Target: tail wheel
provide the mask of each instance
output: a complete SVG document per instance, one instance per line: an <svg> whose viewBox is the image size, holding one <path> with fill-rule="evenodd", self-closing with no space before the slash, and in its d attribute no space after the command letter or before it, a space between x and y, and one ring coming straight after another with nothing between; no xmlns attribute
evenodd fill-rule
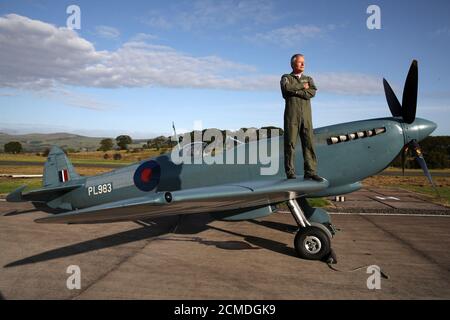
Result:
<svg viewBox="0 0 450 320"><path fill-rule="evenodd" d="M295 237L294 244L297 253L301 258L309 260L322 260L330 254L331 248L331 239L324 231L317 227L313 226L308 226L299 230Z"/></svg>

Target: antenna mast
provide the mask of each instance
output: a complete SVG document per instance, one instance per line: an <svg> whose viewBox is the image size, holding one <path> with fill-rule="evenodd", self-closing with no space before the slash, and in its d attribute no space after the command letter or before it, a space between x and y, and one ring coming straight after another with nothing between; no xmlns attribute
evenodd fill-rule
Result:
<svg viewBox="0 0 450 320"><path fill-rule="evenodd" d="M172 125L174 133L177 143L178 150L179 148L180 150L180 145L178 137L176 131L175 126L173 121L172 124Z"/></svg>

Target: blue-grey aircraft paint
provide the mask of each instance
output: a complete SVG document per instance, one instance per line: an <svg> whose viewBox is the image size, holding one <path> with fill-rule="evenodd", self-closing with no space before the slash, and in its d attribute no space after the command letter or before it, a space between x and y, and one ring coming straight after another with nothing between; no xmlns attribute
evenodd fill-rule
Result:
<svg viewBox="0 0 450 320"><path fill-rule="evenodd" d="M435 130L436 126L433 122L424 119L416 118L415 122L409 125L396 118L380 118L339 124L315 129L314 136L316 153L318 160L318 174L326 178L330 184L328 188L315 194L308 194L307 197L320 197L356 191L359 185L355 183L378 173L386 168L395 158L399 153L404 145L412 139L422 140ZM59 206L63 209L76 209L129 198L143 196L149 193L165 191L171 191L229 183L234 183L262 179L277 179L284 178L284 172L281 167L277 175L271 176L260 175L260 164L214 164L210 165L202 164L175 164L170 159L170 154L165 154L151 159L158 162L161 167L161 176L159 184L152 190L147 192L139 190L133 181L133 175L141 163L148 160L93 177L83 178L79 182L83 183L84 187L71 191L49 203L50 206ZM333 144L327 143L330 137L372 130L378 128L386 128L384 133ZM88 194L89 187L101 186L105 184L112 184L111 192L107 192L93 196ZM303 175L303 159L300 145L296 146L296 165L299 175ZM282 137L273 137L279 139L280 153L279 164L283 163L283 148ZM248 153L249 144L244 144L236 148L245 148ZM254 141L249 143L258 143Z"/></svg>

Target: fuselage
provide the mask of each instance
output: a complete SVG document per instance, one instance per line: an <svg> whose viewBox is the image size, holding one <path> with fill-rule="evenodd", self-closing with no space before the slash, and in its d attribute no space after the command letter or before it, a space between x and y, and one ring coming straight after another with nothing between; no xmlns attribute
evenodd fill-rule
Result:
<svg viewBox="0 0 450 320"><path fill-rule="evenodd" d="M79 209L119 200L141 196L155 192L170 191L223 184L238 184L243 181L277 179L285 179L284 166L284 156L283 135L267 139L269 147L272 143L278 144L277 154L278 170L272 175L261 175L261 168L270 166L262 163L246 164L192 164L182 163L178 164L173 161L170 153L162 155L100 175L83 178L84 187L72 191L52 201L51 206L55 208L63 205L66 209L68 204L74 209ZM413 124L407 125L399 118L389 117L344 123L314 129L314 144L318 164L317 173L328 180L330 184L329 188L319 193L306 195L310 197L316 197L342 194L355 191L361 187L360 181L376 174L385 169L396 157L406 143L413 139L420 141L430 134L437 126L433 123L424 119L417 118ZM145 163L151 161L156 162L160 168L159 179L152 190L144 191L136 185L136 171ZM301 143L299 138L296 147L296 168L298 176L303 177L303 160ZM239 148L244 148L245 154L254 147L257 141L252 141L234 148L237 154Z"/></svg>

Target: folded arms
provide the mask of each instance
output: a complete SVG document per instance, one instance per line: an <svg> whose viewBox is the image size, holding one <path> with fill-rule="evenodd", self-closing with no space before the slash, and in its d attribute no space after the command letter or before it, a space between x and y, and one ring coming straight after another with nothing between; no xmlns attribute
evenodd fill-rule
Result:
<svg viewBox="0 0 450 320"><path fill-rule="evenodd" d="M308 76L308 81L309 87L305 88L303 83L298 83L298 81L294 81L287 76L285 74L281 79L280 83L281 87L282 94L284 99L286 99L289 97L297 97L301 98L305 100L309 100L315 96L317 89L312 78Z"/></svg>

